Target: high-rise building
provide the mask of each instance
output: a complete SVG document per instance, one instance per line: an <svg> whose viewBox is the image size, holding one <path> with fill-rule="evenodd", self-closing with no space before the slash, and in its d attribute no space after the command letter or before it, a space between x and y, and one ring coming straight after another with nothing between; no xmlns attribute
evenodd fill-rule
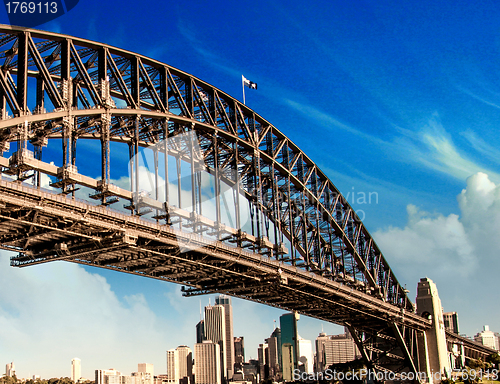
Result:
<svg viewBox="0 0 500 384"><path fill-rule="evenodd" d="M151 373L147 372L133 372L132 371L131 376L127 376L123 375L120 378L120 383L123 384L153 384L155 380Z"/></svg>
<svg viewBox="0 0 500 384"><path fill-rule="evenodd" d="M132 372L130 376L121 374L120 372L114 369L104 370L95 370L95 384L153 384L154 380L153 364L139 364L138 367L139 372Z"/></svg>
<svg viewBox="0 0 500 384"><path fill-rule="evenodd" d="M221 374L221 378L223 379L227 378L226 355L226 325L225 308L223 305L205 306L205 336L206 340L211 341L219 345Z"/></svg>
<svg viewBox="0 0 500 384"><path fill-rule="evenodd" d="M340 335L329 336L331 338L324 343L324 357L325 355L324 366L326 370L330 365L335 364L343 363L355 360L359 355L359 353L354 341L348 334L344 334Z"/></svg>
<svg viewBox="0 0 500 384"><path fill-rule="evenodd" d="M8 377L12 377L16 374L15 371L15 366L13 362L6 364L6 374L4 374Z"/></svg>
<svg viewBox="0 0 500 384"><path fill-rule="evenodd" d="M189 347L185 346L180 346L176 348L178 360L179 383L184 384L192 384L192 370L193 358L192 351Z"/></svg>
<svg viewBox="0 0 500 384"><path fill-rule="evenodd" d="M143 384L154 384L154 364L148 363L139 363L138 366L138 371L139 375L137 375L142 377Z"/></svg>
<svg viewBox="0 0 500 384"><path fill-rule="evenodd" d="M122 380L121 379L122 376L120 372L114 369L109 369L107 370L95 370L95 384L121 384Z"/></svg>
<svg viewBox="0 0 500 384"><path fill-rule="evenodd" d="M81 360L78 358L74 358L71 362L71 380L76 383L77 382L78 382L81 377Z"/></svg>
<svg viewBox="0 0 500 384"><path fill-rule="evenodd" d="M276 328L270 336L270 337L265 340L268 345L268 352L269 358L268 362L269 368L269 377L275 380L278 380L281 372L280 368L281 354L281 335L280 328Z"/></svg>
<svg viewBox="0 0 500 384"><path fill-rule="evenodd" d="M258 354L259 370L260 380L268 379L269 375L269 367L268 348L268 344L259 344L258 350Z"/></svg>
<svg viewBox="0 0 500 384"><path fill-rule="evenodd" d="M343 334L335 335L328 335L322 331L316 339L316 347L315 366L314 368L316 372L322 372L329 368L333 364L349 362L361 357L361 356L353 338L346 326Z"/></svg>
<svg viewBox="0 0 500 384"><path fill-rule="evenodd" d="M457 312L445 312L447 313L443 313L443 317L445 328L445 329L458 335L459 335L459 329L458 316Z"/></svg>
<svg viewBox="0 0 500 384"><path fill-rule="evenodd" d="M153 371L149 371L146 369L139 369L139 371L137 372L133 372L132 371L131 376L121 375L120 378L120 384L154 384L155 380Z"/></svg>
<svg viewBox="0 0 500 384"><path fill-rule="evenodd" d="M234 372L235 354L233 340L233 315L232 311L231 298L225 295L221 295L216 298L216 304L224 306L225 314L225 327L226 337L224 351L226 368L227 372L226 376L229 381L232 377Z"/></svg>
<svg viewBox="0 0 500 384"><path fill-rule="evenodd" d="M235 362L234 372L235 370L235 372L239 370L241 371L243 367L243 363L245 362L244 347L244 337L234 337Z"/></svg>
<svg viewBox="0 0 500 384"><path fill-rule="evenodd" d="M220 344L208 340L201 343L196 343L194 347L195 361L194 372L195 370L195 384L222 384L221 375L221 361Z"/></svg>
<svg viewBox="0 0 500 384"><path fill-rule="evenodd" d="M149 373L153 378L154 376L154 364L150 363L139 363L138 366L138 372L143 373Z"/></svg>
<svg viewBox="0 0 500 384"><path fill-rule="evenodd" d="M180 375L179 358L177 349L172 349L167 351L167 382L172 383L178 384L179 383Z"/></svg>
<svg viewBox="0 0 500 384"><path fill-rule="evenodd" d="M313 373L313 359L312 344L310 340L306 340L300 337L299 336L298 344L299 356L298 363L298 367L301 372L309 373Z"/></svg>
<svg viewBox="0 0 500 384"><path fill-rule="evenodd" d="M282 372L284 381L291 381L293 378L293 371L298 368L298 341L297 322L301 316L297 313L288 313L280 316L281 342Z"/></svg>
<svg viewBox="0 0 500 384"><path fill-rule="evenodd" d="M483 331L475 335L474 340L486 346L496 350L498 351L500 350L499 341L498 337L496 336L494 332L490 331L489 327L490 326L486 325L483 327Z"/></svg>
<svg viewBox="0 0 500 384"><path fill-rule="evenodd" d="M243 370L242 368L244 380L248 382L252 382L252 384L256 384L260 381L258 379L259 375L258 370L259 372L259 365L258 360L249 360L249 363L245 362L243 365Z"/></svg>
<svg viewBox="0 0 500 384"><path fill-rule="evenodd" d="M325 366L325 351L324 346L326 342L326 341L330 339L327 335L327 334L323 332L322 331L316 339L315 344L316 349L315 370L317 372L323 372L327 368L329 368Z"/></svg>
<svg viewBox="0 0 500 384"><path fill-rule="evenodd" d="M204 320L200 320L200 321L196 326L196 343L201 343L206 340L205 335L205 329Z"/></svg>

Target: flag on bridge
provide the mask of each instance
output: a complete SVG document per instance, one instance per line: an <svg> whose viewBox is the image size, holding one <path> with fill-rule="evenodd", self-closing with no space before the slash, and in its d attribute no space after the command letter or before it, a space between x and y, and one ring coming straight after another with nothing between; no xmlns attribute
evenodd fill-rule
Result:
<svg viewBox="0 0 500 384"><path fill-rule="evenodd" d="M257 89L257 83L251 81L247 79L242 75L242 79L245 86L252 89Z"/></svg>
<svg viewBox="0 0 500 384"><path fill-rule="evenodd" d="M254 82L247 79L242 75L242 81L243 99L243 103L246 104L245 101L245 92L244 87L246 86L251 89L257 89L257 83Z"/></svg>

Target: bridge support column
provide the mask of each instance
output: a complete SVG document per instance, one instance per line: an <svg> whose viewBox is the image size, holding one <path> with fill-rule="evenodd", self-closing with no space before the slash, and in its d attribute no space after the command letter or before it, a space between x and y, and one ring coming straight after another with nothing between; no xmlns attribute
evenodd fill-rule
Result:
<svg viewBox="0 0 500 384"><path fill-rule="evenodd" d="M417 334L417 341L418 357L419 365L418 370L421 374L425 374L426 376L431 378L430 382L432 382L431 370L430 366L428 348L428 343L427 336L426 332L422 332Z"/></svg>
<svg viewBox="0 0 500 384"><path fill-rule="evenodd" d="M435 283L430 278L422 278L418 284L416 304L417 310L417 314L431 320L432 324L431 328L421 334L418 341L420 354L419 358L420 364L419 371L427 373L431 383L439 382L439 374L449 376L450 370L445 329L441 303Z"/></svg>

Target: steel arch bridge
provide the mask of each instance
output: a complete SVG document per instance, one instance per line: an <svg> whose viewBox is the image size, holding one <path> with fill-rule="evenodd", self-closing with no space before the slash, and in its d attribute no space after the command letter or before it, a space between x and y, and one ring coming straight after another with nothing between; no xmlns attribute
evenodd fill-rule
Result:
<svg viewBox="0 0 500 384"><path fill-rule="evenodd" d="M0 26L0 147L5 155L0 160L3 178L0 182L0 247L19 253L11 259L11 265L20 267L58 260L111 269L181 284L185 296L220 292L348 326L368 366L379 371L417 372L419 366L417 334L429 328L431 322L417 315L413 305L372 238L347 201L314 162L272 124L226 93L187 73L147 57L96 42L38 30ZM153 196L142 193L139 180L143 175L140 160L146 150L152 151L153 164L147 176L153 181ZM214 217L203 216L207 174L212 179ZM118 167L128 169L127 186L119 185L110 176ZM232 198L228 206L222 191L230 189ZM94 139L97 156L87 144ZM44 189L45 181L50 180L50 189ZM231 220L224 220L231 209ZM250 220L245 224L244 211Z"/></svg>

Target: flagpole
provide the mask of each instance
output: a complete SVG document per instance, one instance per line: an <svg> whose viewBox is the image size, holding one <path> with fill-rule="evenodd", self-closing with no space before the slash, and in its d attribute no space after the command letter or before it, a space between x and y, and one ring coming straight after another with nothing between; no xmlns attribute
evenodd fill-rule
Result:
<svg viewBox="0 0 500 384"><path fill-rule="evenodd" d="M242 85L243 97L243 101L244 105L246 105L245 101L245 97L244 82L244 77L242 74Z"/></svg>

